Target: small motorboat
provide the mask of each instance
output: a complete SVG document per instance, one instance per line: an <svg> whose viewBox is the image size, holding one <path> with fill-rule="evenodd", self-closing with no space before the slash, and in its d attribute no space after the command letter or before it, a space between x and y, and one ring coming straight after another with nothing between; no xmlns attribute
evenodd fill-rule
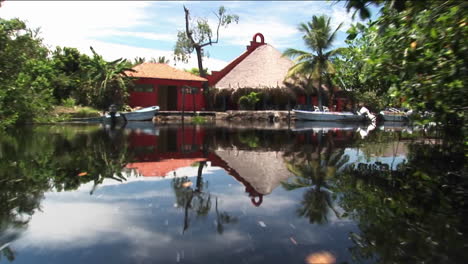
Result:
<svg viewBox="0 0 468 264"><path fill-rule="evenodd" d="M383 121L384 122L408 122L409 120L409 116L412 112L411 110L407 111L405 111L395 108L389 108L379 112L379 120Z"/></svg>
<svg viewBox="0 0 468 264"><path fill-rule="evenodd" d="M120 121L124 121L124 116L127 121L147 121L152 120L156 113L160 109L159 106L152 106L129 112L118 112L115 114L116 120ZM104 117L103 115L103 121L107 122L111 120L111 116L108 112Z"/></svg>
<svg viewBox="0 0 468 264"><path fill-rule="evenodd" d="M361 122L370 121L375 122L375 117L363 106L358 113L359 114L355 114L351 112L332 112L328 111L328 108L324 107L324 111L320 111L316 106L315 111L293 110L297 119L300 120L310 121L314 121L343 122Z"/></svg>

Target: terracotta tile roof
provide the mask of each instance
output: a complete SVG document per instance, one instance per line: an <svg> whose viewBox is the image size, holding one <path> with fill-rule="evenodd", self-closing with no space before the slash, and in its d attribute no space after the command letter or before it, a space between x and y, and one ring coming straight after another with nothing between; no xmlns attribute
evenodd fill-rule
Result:
<svg viewBox="0 0 468 264"><path fill-rule="evenodd" d="M172 67L166 64L160 63L142 63L132 68L137 72L132 72L126 71L127 76L146 78L168 79L175 80L201 81L207 81L207 79L201 77L178 69Z"/></svg>

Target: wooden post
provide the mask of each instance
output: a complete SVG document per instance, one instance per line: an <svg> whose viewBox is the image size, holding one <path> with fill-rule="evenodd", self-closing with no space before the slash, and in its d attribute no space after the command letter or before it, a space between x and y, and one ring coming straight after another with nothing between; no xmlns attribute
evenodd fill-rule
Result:
<svg viewBox="0 0 468 264"><path fill-rule="evenodd" d="M182 91L182 111L181 120L183 124L184 121L184 116L185 100L185 87L187 86L182 86L181 90L182 89L181 93Z"/></svg>
<svg viewBox="0 0 468 264"><path fill-rule="evenodd" d="M195 94L197 93L195 93L198 88L193 87L191 88L192 94L190 95L192 95L193 111L193 116L195 116L196 109L195 106Z"/></svg>

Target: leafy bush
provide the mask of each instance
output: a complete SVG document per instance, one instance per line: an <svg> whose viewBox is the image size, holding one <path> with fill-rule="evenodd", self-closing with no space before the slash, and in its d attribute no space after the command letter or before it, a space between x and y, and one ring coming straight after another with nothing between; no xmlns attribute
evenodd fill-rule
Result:
<svg viewBox="0 0 468 264"><path fill-rule="evenodd" d="M198 124L202 124L206 122L206 119L204 117L197 115L195 116L193 116L192 121L193 123Z"/></svg>
<svg viewBox="0 0 468 264"><path fill-rule="evenodd" d="M247 95L241 96L239 99L239 105L241 109L246 110L254 110L255 108L256 103L260 100L259 95L260 97L260 93L255 92L251 92Z"/></svg>
<svg viewBox="0 0 468 264"><path fill-rule="evenodd" d="M74 98L70 97L66 99L63 99L61 104L66 107L72 107L76 106L76 100Z"/></svg>

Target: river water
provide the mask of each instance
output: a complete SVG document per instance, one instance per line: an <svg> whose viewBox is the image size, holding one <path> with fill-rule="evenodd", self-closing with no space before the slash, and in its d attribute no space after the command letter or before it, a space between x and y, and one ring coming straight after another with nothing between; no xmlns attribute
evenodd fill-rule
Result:
<svg viewBox="0 0 468 264"><path fill-rule="evenodd" d="M434 133L423 129L387 124L374 129L331 125L297 124L291 127L266 127L222 125L154 125L150 123L132 123L123 128L112 128L96 125L38 126L21 128L0 135L0 263L280 263L466 263L468 258L467 197L468 184L463 144L443 141Z"/></svg>

